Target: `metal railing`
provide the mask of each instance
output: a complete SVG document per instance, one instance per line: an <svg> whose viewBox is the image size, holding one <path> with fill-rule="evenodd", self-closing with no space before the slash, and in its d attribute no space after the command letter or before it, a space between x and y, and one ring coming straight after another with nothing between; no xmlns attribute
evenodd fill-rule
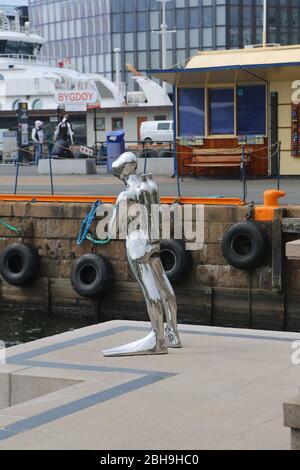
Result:
<svg viewBox="0 0 300 470"><path fill-rule="evenodd" d="M281 161L281 141L270 146L262 147L249 151L245 145L241 146L242 152L240 170L240 179L242 186L242 191L241 200L246 203L248 192L248 169L252 159L267 160L276 159L276 170L273 176L276 180L276 185L278 190L280 189L281 179L280 167ZM173 142L155 143L151 145L141 141L126 141L125 150L134 152L138 158L144 158L144 164L143 172L147 174L148 161L152 158L162 157L174 159L174 171L173 178L177 177L177 189L178 197L181 196L180 178L176 169ZM34 159L34 150L32 145L25 149L15 149L10 152L12 154L19 150L18 158L12 161L16 167L16 171L14 185L14 194L17 194L20 171L20 167L23 162L30 164ZM106 142L100 141L96 141L93 146L89 147L93 153L90 155L78 154L77 158L90 159L95 159L97 164L102 164L106 162L107 158L105 147ZM52 142L49 140L47 152L45 143L42 158L49 160L49 170L51 194L54 195L54 179L53 179L51 146L49 146ZM76 148L78 149L81 144L76 142L72 149ZM268 154L264 156L260 154L264 150L268 150ZM176 157L180 156L180 151Z"/></svg>
<svg viewBox="0 0 300 470"><path fill-rule="evenodd" d="M13 61L15 63L29 63L37 65L38 64L42 65L46 65L47 63L39 58L38 56L34 55L19 53L13 53L9 54L5 53L7 54L0 54L0 59L3 58Z"/></svg>
<svg viewBox="0 0 300 470"><path fill-rule="evenodd" d="M125 151L132 151L136 154L138 158L144 158L144 173L147 173L148 159L153 158L173 158L173 142L154 142L151 145L141 141L126 141ZM13 163L16 168L13 194L17 195L20 173L20 167L25 164L30 165L34 162L35 152L33 144L31 144L26 148L15 148L3 154L2 161ZM82 143L75 141L71 149L71 154L69 158L92 159L96 160L96 164L105 164L107 160L107 153L104 151L106 142L96 141L93 146L83 146ZM59 157L52 155L51 144L55 144L50 140L44 143L41 159L49 159L49 167L51 194L54 195L54 184L52 166L52 158L61 159L68 159L68 157ZM80 152L80 147L88 147L93 153L90 155L86 155ZM8 158L8 154L15 155L18 151L18 158ZM66 150L65 146L61 146L62 150Z"/></svg>
<svg viewBox="0 0 300 470"><path fill-rule="evenodd" d="M245 204L246 202L248 191L248 170L251 164L251 160L256 159L269 161L275 159L276 163L276 168L275 175L277 187L278 191L280 189L281 177L281 142L277 142L269 146L259 147L256 149L250 151L247 145L242 145L241 148L242 156L241 154L240 171L240 179L242 183L242 199ZM181 160L181 180L183 183L184 173L185 175L184 166L184 160L189 160L194 156L187 156L187 152L181 152L185 156ZM267 155L263 156L257 154L263 151L267 151ZM214 168L207 166L208 169L212 170ZM219 149L215 149L216 155ZM223 165L225 166L220 168L226 168L226 164ZM223 154L224 158L226 158L226 154ZM178 157L181 153L177 152Z"/></svg>

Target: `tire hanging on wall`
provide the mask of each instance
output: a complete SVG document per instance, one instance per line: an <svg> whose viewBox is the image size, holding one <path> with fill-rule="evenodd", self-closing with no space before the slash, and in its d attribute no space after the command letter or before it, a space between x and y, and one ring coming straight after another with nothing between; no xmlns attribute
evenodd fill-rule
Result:
<svg viewBox="0 0 300 470"><path fill-rule="evenodd" d="M104 293L110 287L112 280L112 269L111 265L107 259L101 256L94 254L85 254L74 261L71 273L71 282L75 291L82 297L91 298L97 297Z"/></svg>
<svg viewBox="0 0 300 470"><path fill-rule="evenodd" d="M268 254L268 238L264 228L253 222L243 222L232 226L224 235L222 242L222 248L223 254L228 263L234 267L241 270L250 270L260 266L265 262Z"/></svg>
<svg viewBox="0 0 300 470"><path fill-rule="evenodd" d="M0 272L5 281L9 284L20 287L27 286L34 282L39 273L40 263L40 257L36 248L30 245L19 243L14 243L4 249L0 259Z"/></svg>
<svg viewBox="0 0 300 470"><path fill-rule="evenodd" d="M185 251L185 243L181 241L177 240L163 240L160 244L160 256L163 266L168 278L171 283L175 283L180 282L184 278L192 264L192 258L190 252Z"/></svg>

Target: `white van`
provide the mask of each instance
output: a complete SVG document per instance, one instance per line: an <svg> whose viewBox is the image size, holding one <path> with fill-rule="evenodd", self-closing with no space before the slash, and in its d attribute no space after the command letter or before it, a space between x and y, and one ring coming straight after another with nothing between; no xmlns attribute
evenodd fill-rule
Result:
<svg viewBox="0 0 300 470"><path fill-rule="evenodd" d="M161 143L168 142L172 142L174 138L173 133L173 121L146 121L141 124L140 131L141 141L151 144L156 142Z"/></svg>

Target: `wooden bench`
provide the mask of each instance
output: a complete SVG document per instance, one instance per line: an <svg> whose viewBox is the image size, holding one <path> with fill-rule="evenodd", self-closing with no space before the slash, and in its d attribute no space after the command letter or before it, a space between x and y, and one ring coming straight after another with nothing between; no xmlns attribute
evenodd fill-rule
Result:
<svg viewBox="0 0 300 470"><path fill-rule="evenodd" d="M185 168L192 170L199 168L205 169L220 168L240 168L241 166L243 152L241 146L236 148L232 148L208 149L193 149L193 153L192 157L184 158L182 161L182 176L184 173ZM245 151L245 157L244 161L245 165L248 165L250 161L250 154L253 149L247 148Z"/></svg>

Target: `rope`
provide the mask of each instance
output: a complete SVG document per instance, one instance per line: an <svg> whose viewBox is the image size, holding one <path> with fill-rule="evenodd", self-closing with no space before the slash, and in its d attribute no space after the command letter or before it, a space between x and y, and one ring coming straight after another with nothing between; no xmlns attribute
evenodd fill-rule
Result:
<svg viewBox="0 0 300 470"><path fill-rule="evenodd" d="M22 230L19 229L9 224L2 219L0 219L0 224L10 230L20 235L22 234Z"/></svg>
<svg viewBox="0 0 300 470"><path fill-rule="evenodd" d="M104 240L98 240L94 239L94 237L90 234L92 233L88 233L85 238L94 244L97 245L106 245L110 243L111 242L111 238L109 237L108 239Z"/></svg>
<svg viewBox="0 0 300 470"><path fill-rule="evenodd" d="M259 160L268 160L269 158L271 159L278 155L279 149L279 144L276 144L277 146L276 150L270 155L264 156L259 156L254 154L254 152L252 152L250 153L251 157L255 158ZM260 149L256 150L258 151L262 150Z"/></svg>
<svg viewBox="0 0 300 470"><path fill-rule="evenodd" d="M91 210L87 216L83 221L81 225L79 233L77 239L77 245L81 246L84 242L86 240L90 241L91 242L96 245L106 245L111 242L111 238L109 238L105 240L96 240L89 231L90 228L96 216L97 211L98 207L103 203L99 200L97 200L93 205L92 209Z"/></svg>
<svg viewBox="0 0 300 470"><path fill-rule="evenodd" d="M86 240L88 232L96 216L96 214L98 207L99 207L101 202L98 199L93 205L91 211L83 221L81 225L79 233L77 239L77 245L81 246L84 242Z"/></svg>

